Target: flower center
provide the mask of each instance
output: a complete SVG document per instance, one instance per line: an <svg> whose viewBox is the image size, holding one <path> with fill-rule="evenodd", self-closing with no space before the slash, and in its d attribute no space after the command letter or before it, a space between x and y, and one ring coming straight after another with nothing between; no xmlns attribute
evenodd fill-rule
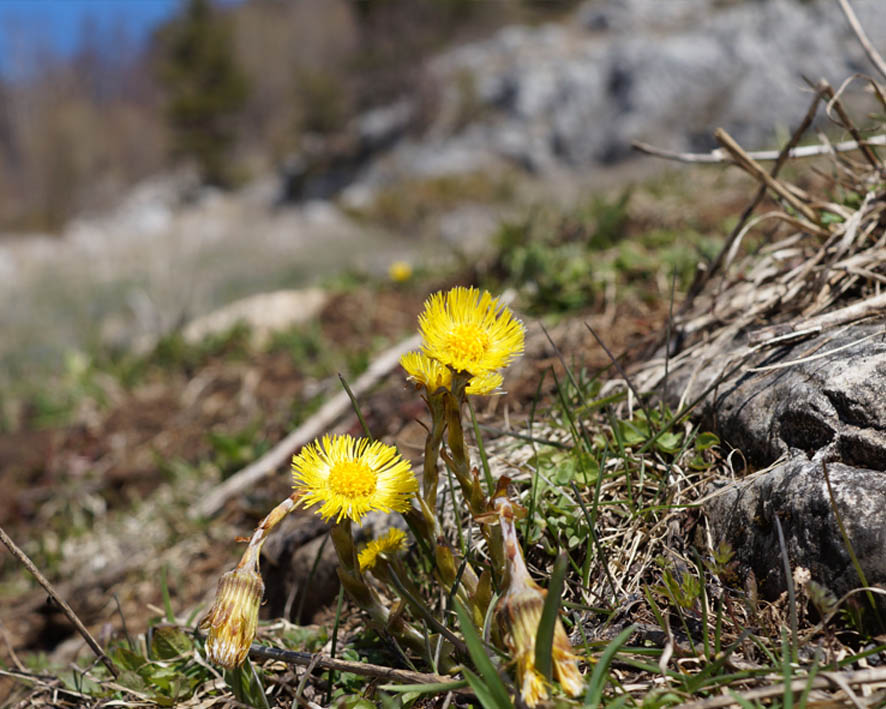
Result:
<svg viewBox="0 0 886 709"><path fill-rule="evenodd" d="M368 497L375 493L377 478L375 473L366 463L359 461L342 461L335 464L330 471L328 481L329 487L334 493L350 499Z"/></svg>
<svg viewBox="0 0 886 709"><path fill-rule="evenodd" d="M486 330L474 324L461 323L454 326L450 331L448 341L448 348L457 360L465 360L473 362L479 361L485 354L491 343L491 339Z"/></svg>

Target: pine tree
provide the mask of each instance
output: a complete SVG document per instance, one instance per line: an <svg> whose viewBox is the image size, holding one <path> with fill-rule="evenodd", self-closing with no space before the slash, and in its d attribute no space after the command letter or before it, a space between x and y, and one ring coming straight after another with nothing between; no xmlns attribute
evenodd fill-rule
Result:
<svg viewBox="0 0 886 709"><path fill-rule="evenodd" d="M209 184L229 185L231 174L227 161L228 151L236 136L235 126L237 114L244 104L247 96L247 83L234 58L232 32L229 23L215 12L209 0L188 0L183 13L160 30L158 37L161 54L160 77L167 94L167 117L172 135L173 147L176 156L194 158L204 178Z"/></svg>

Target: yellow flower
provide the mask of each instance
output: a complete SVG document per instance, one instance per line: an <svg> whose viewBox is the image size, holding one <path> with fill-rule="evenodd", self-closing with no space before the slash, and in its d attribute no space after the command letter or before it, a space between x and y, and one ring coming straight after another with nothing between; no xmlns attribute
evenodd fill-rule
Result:
<svg viewBox="0 0 886 709"><path fill-rule="evenodd" d="M442 388L448 390L451 384L452 374L449 368L421 352L411 352L402 356L400 361L401 365L406 371L409 379L426 387L429 393L434 393ZM466 390L466 394L477 395L485 395L493 393L500 387L503 381L502 375L496 372L488 372L470 378Z"/></svg>
<svg viewBox="0 0 886 709"><path fill-rule="evenodd" d="M388 269L389 278L396 283L403 283L411 278L413 271L411 266L408 262L401 260L392 262Z"/></svg>
<svg viewBox="0 0 886 709"><path fill-rule="evenodd" d="M358 556L359 566L361 571L374 567L380 554L386 554L391 553L405 549L406 541L406 534L402 530L395 528L391 528L386 535L376 540L371 541L360 551Z"/></svg>
<svg viewBox="0 0 886 709"><path fill-rule="evenodd" d="M259 608L264 589L260 575L254 570L238 568L224 574L219 581L215 602L207 615L200 623L200 628L209 631L205 646L208 658L212 662L227 669L234 669L245 661L256 632Z"/></svg>
<svg viewBox="0 0 886 709"><path fill-rule="evenodd" d="M469 381L465 391L470 395L486 395L495 393L503 383L503 378L501 374L497 372L488 372L472 377Z"/></svg>
<svg viewBox="0 0 886 709"><path fill-rule="evenodd" d="M504 306L487 291L482 292L474 288L456 287L445 293L439 292L432 295L425 303L424 310L419 317L419 329L423 337L422 348L425 354L456 371L466 371L474 375L481 375L504 367L524 350L524 328L521 322Z"/></svg>
<svg viewBox="0 0 886 709"><path fill-rule="evenodd" d="M408 463L402 459L394 447L377 441L371 442L365 439L355 439L349 435L332 436L326 435L321 442L316 441L305 446L299 454L292 458L294 488L303 492L300 503L307 507L320 503L319 513L325 520L335 516L338 523L346 516L358 524L363 515L372 510L404 512L408 508L411 495L417 491L418 485Z"/></svg>
<svg viewBox="0 0 886 709"><path fill-rule="evenodd" d="M441 388L449 389L452 377L451 370L440 362L427 356L421 352L411 352L402 356L400 360L401 365L407 373L409 379L426 387L429 393L434 393Z"/></svg>

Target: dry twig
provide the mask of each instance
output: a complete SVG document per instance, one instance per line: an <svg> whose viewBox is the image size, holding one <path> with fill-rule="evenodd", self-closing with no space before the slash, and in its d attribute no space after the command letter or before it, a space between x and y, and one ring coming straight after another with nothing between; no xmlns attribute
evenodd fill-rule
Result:
<svg viewBox="0 0 886 709"><path fill-rule="evenodd" d="M67 602L57 593L52 585L34 564L24 551L20 549L0 526L0 539L9 550L12 555L30 572L69 619L86 642L96 655L108 669L115 678L118 676L117 669Z"/></svg>
<svg viewBox="0 0 886 709"><path fill-rule="evenodd" d="M838 0L839 3L853 31L856 35L865 52L872 63L882 76L886 79L886 62L873 46L854 12L847 0Z"/></svg>
<svg viewBox="0 0 886 709"><path fill-rule="evenodd" d="M250 648L250 658L254 660L275 660L294 665L341 671L381 680L415 684L435 684L450 683L458 680L451 677L394 668L367 663L344 660L311 653L286 650L280 648L255 645ZM470 689L452 690L460 694L474 695Z"/></svg>

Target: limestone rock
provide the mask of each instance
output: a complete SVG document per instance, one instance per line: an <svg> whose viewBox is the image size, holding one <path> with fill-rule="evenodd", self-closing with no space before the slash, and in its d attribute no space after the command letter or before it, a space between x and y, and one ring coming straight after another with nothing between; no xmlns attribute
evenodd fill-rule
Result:
<svg viewBox="0 0 886 709"><path fill-rule="evenodd" d="M273 333L306 323L317 315L326 303L329 296L321 289L310 288L299 290L285 290L257 294L231 303L213 312L192 321L184 328L183 333L185 340L191 343L199 343L208 336L224 333L238 324L244 324L249 326L254 346L261 347L267 343Z"/></svg>
<svg viewBox="0 0 886 709"><path fill-rule="evenodd" d="M824 479L823 465L827 465L832 482L836 505L847 527L849 538L870 584L886 584L886 331L882 321L848 326L784 347L761 350L707 394L699 409L703 426L716 431L727 444L741 451L752 469L763 469L723 488L705 506L717 539L729 542L742 562L753 569L770 598L786 588L774 518L781 519L791 565L809 567L813 579L839 594L861 585L840 532ZM701 366L690 360L675 369L669 389L675 397L686 390L687 401L701 395L732 365L744 346L742 335L720 357Z"/></svg>

